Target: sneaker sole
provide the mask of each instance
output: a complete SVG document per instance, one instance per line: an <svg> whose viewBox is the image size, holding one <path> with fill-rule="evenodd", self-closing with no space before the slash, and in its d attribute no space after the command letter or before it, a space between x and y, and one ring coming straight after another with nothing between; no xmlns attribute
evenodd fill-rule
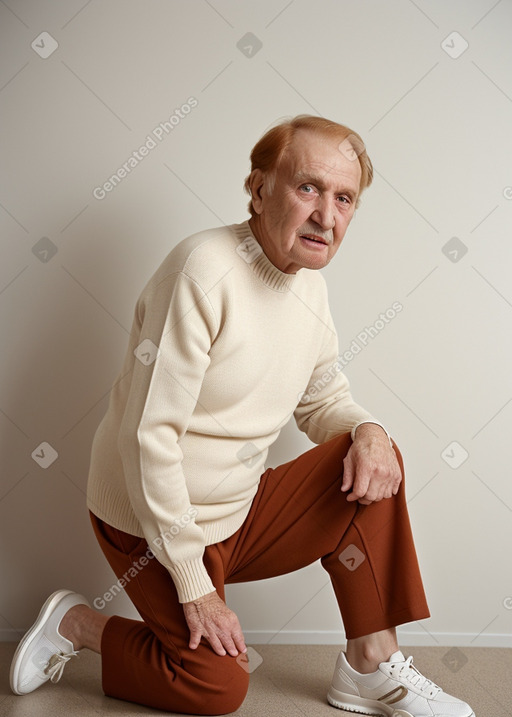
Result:
<svg viewBox="0 0 512 717"><path fill-rule="evenodd" d="M26 653L35 638L37 638L44 626L48 618L62 600L69 595L75 594L73 590L59 590L50 595L42 607L35 622L21 640L14 654L10 670L10 686L12 691L18 695L28 694L17 689L20 668Z"/></svg>
<svg viewBox="0 0 512 717"><path fill-rule="evenodd" d="M399 712L388 706L377 701L364 698L343 693L331 687L327 695L327 700L331 706L356 714L374 717L400 717L413 716L406 712Z"/></svg>
<svg viewBox="0 0 512 717"><path fill-rule="evenodd" d="M364 715L368 717L415 717L406 710L398 709L394 710L393 708L378 701L372 700L343 693L331 687L327 695L327 701L331 706L359 715ZM466 717L475 717L474 711Z"/></svg>

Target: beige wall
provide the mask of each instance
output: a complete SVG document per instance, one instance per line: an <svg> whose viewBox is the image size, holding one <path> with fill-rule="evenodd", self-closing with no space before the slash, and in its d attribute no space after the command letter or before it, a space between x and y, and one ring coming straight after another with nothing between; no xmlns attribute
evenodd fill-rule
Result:
<svg viewBox="0 0 512 717"><path fill-rule="evenodd" d="M406 459L410 511L433 617L406 628L408 642L510 646L512 589L510 567L512 496L509 461L512 408L511 354L512 96L510 31L512 12L510 0L386 2L185 1L8 0L0 5L0 94L2 138L0 325L2 336L0 525L3 537L1 556L0 630L4 639L17 639L15 630L28 626L46 595L58 587L71 587L93 599L109 589L114 579L92 536L84 500L90 445L123 357L135 302L141 288L174 244L195 230L245 219L246 198L241 189L251 146L270 123L283 116L311 112L346 122L363 134L377 173L334 263L325 271L342 350L355 351L345 368L357 400L388 424ZM316 565L292 576L228 590L230 599L251 641L339 641L341 626L326 573ZM92 194L156 131L157 142L103 200ZM271 455L274 465L308 447L307 440L289 425ZM47 442L59 456L49 467L42 467L40 443ZM107 612L133 613L122 595L109 604ZM376 322L396 301L404 308L383 326ZM158 127L173 116L179 119L168 134Z"/></svg>

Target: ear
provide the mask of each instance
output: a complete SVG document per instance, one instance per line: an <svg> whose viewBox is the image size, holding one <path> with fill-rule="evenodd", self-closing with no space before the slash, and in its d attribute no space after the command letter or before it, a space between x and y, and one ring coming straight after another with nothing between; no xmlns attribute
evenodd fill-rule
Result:
<svg viewBox="0 0 512 717"><path fill-rule="evenodd" d="M254 169L249 176L249 187L251 195L252 207L257 214L261 214L263 210L263 198L262 194L264 185L264 173L259 169Z"/></svg>

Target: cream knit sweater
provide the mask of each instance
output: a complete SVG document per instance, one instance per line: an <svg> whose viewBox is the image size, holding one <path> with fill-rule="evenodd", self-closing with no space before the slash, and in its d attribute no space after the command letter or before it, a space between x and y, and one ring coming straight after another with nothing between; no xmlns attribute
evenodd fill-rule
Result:
<svg viewBox="0 0 512 717"><path fill-rule="evenodd" d="M245 222L198 233L184 240L172 250L145 287L137 303L128 349L122 370L111 391L108 409L96 432L93 443L88 486L88 507L98 518L123 531L145 538L155 556L168 570L176 586L181 603L190 601L215 590L202 561L204 546L224 540L238 530L250 509L264 466L268 449L291 416L314 443L321 443L366 421L378 422L352 400L347 379L339 370L337 338L329 310L325 281L319 272L302 268L297 274L284 274L269 261Z"/></svg>

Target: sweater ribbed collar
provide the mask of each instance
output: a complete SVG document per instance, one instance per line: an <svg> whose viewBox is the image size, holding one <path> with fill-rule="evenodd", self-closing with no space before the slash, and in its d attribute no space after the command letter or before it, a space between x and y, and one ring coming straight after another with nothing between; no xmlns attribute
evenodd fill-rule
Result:
<svg viewBox="0 0 512 717"><path fill-rule="evenodd" d="M289 291L297 278L297 274L291 274L285 273L280 270L268 259L261 246L251 231L248 220L232 226L239 243L236 249L237 252L251 268L256 276L265 284L270 288L276 291L284 292Z"/></svg>

